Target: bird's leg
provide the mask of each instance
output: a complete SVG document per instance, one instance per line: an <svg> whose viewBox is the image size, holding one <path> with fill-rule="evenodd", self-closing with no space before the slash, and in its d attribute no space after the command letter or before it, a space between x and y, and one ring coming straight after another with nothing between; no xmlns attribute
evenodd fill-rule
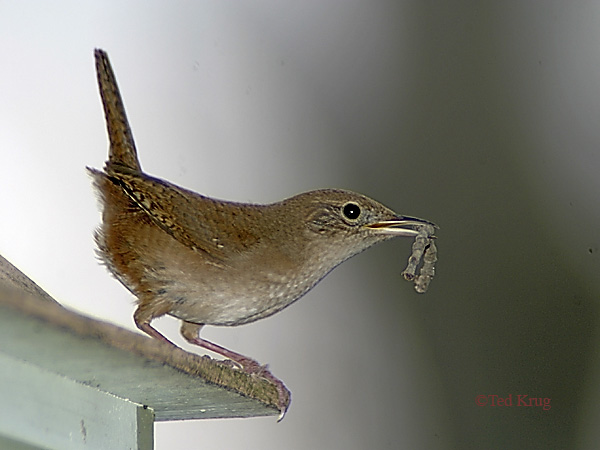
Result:
<svg viewBox="0 0 600 450"><path fill-rule="evenodd" d="M150 325L151 320L159 316L152 313L149 308L145 307L141 303L134 314L134 321L136 325L139 329L157 340L165 342L173 346L178 347L158 331Z"/></svg>
<svg viewBox="0 0 600 450"><path fill-rule="evenodd" d="M255 360L230 350L204 339L199 336L200 331L203 325L182 321L181 330L181 335L190 343L196 345L223 356L238 364L244 372L266 379L275 385L278 393L278 407L281 413L279 421L282 419L289 406L291 394L282 381L271 374L266 365L262 365Z"/></svg>

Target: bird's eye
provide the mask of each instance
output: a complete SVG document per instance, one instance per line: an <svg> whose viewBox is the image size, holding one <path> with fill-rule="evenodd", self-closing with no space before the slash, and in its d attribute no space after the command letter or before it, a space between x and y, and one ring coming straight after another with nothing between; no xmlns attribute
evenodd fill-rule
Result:
<svg viewBox="0 0 600 450"><path fill-rule="evenodd" d="M343 215L347 218L351 220L356 220L360 215L361 211L359 206L355 203L350 202L345 204L342 209Z"/></svg>

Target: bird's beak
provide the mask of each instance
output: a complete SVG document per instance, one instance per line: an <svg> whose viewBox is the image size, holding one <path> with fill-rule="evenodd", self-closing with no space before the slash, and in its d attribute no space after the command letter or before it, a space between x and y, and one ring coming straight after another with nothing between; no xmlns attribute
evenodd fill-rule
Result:
<svg viewBox="0 0 600 450"><path fill-rule="evenodd" d="M437 229L437 225L425 220L417 218L402 216L400 216L393 220L382 221L371 224L365 225L368 228L380 233L389 235L413 237L419 234L419 229L424 225L430 225Z"/></svg>

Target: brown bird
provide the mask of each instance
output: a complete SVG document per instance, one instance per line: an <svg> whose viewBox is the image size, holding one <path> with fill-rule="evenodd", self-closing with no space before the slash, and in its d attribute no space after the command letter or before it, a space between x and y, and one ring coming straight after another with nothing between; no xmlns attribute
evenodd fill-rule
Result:
<svg viewBox="0 0 600 450"><path fill-rule="evenodd" d="M181 319L181 334L187 341L224 356L238 363L242 369L273 381L278 389L282 414L288 408L289 394L283 383L257 362L201 338L198 334L204 325L234 326L249 323L272 315L299 299L340 263L375 244L399 236L416 237L423 226L433 226L429 221L400 215L368 197L344 190L324 189L303 193L277 203L266 205L245 204L213 199L150 176L142 171L122 100L106 52L96 49L95 54L98 81L106 119L110 144L109 157L103 171L89 168L102 205L102 222L95 235L99 255L108 268L138 299L134 319L138 328L155 338L170 342L150 324L152 320L166 314Z"/></svg>

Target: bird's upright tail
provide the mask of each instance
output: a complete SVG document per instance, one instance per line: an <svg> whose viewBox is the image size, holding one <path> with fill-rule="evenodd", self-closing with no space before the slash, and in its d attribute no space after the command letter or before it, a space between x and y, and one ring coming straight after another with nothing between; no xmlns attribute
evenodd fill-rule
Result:
<svg viewBox="0 0 600 450"><path fill-rule="evenodd" d="M115 170L141 172L141 166L139 162L133 136L127 118L124 106L113 71L107 53L100 49L95 49L95 56L97 76L100 94L102 99L110 144L109 158L104 169L109 173Z"/></svg>

